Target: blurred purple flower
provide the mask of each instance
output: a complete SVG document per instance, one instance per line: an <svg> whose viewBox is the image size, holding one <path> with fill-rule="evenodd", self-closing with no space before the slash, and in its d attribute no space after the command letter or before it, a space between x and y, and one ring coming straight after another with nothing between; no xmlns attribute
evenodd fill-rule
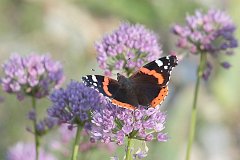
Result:
<svg viewBox="0 0 240 160"><path fill-rule="evenodd" d="M52 105L49 107L48 111L48 115L51 117L58 118L61 123L74 124L84 125L86 129L90 127L89 123L91 119L91 113L93 110L97 111L101 109L102 105L102 102L104 99L98 92L93 89L86 86L82 83L80 83L76 81L71 81L68 85L66 89L60 88L62 89L55 90L50 96L50 100L52 101Z"/></svg>
<svg viewBox="0 0 240 160"><path fill-rule="evenodd" d="M6 159L9 160L35 160L35 145L30 143L26 143L18 142L18 143L9 149L7 153ZM44 150L40 149L39 156L39 160L58 160L54 156L45 152Z"/></svg>
<svg viewBox="0 0 240 160"><path fill-rule="evenodd" d="M179 37L178 42L178 47L185 48L189 49L191 53L196 54L200 52L207 52L213 55L219 54L219 51L223 51L225 52L232 48L236 48L238 46L237 41L233 34L236 28L231 19L226 13L219 10L210 10L205 14L197 10L193 16L186 16L186 26L182 26L176 25L173 28L173 33Z"/></svg>
<svg viewBox="0 0 240 160"><path fill-rule="evenodd" d="M4 72L4 76L1 80L1 84L4 91L8 93L12 93L16 94L18 99L21 100L27 95L32 96L37 98L41 98L47 96L52 88L57 88L63 83L64 77L62 67L60 63L52 60L49 56L43 55L37 55L35 54L24 57L16 54L16 55L11 56L9 60L5 62L2 66Z"/></svg>
<svg viewBox="0 0 240 160"><path fill-rule="evenodd" d="M50 130L54 128L55 126L59 125L59 123L58 119L51 117L46 117L42 120L38 121L36 125L36 129L37 135L41 136L45 134ZM36 114L34 110L30 110L32 111L29 111L28 115L28 119L32 121L35 121L36 119ZM29 132L33 133L35 132L31 129L33 128L27 127L27 129Z"/></svg>
<svg viewBox="0 0 240 160"><path fill-rule="evenodd" d="M128 23L122 23L119 28L114 31L111 34L105 35L101 41L96 43L97 56L97 60L99 64L100 68L104 69L106 75L110 75L113 70L120 71L124 70L127 74L136 70L144 64L144 63L152 61L160 57L162 53L161 47L158 43L158 38L156 34L151 31L147 29L142 25L138 24L132 25Z"/></svg>
<svg viewBox="0 0 240 160"><path fill-rule="evenodd" d="M37 124L36 128L37 134L41 136L42 135L46 134L48 131L52 129L58 125L59 125L59 123L57 119L55 118L49 117L48 117L44 118L45 119L39 121Z"/></svg>
<svg viewBox="0 0 240 160"><path fill-rule="evenodd" d="M65 124L61 124L58 130L58 132L61 134L58 134L60 137L53 139L50 143L52 149L59 152L63 153L63 155L67 156L71 153L69 145L73 144L72 143L72 140L74 140L76 133L76 128L69 129L69 125ZM89 141L89 137L87 132L84 129L80 136L84 137L82 138L82 142L80 143L79 150L82 152L86 152L91 151L91 150L96 148L105 149L111 153L115 151L116 147L114 144L113 144L93 143Z"/></svg>
<svg viewBox="0 0 240 160"><path fill-rule="evenodd" d="M225 12L218 10L214 10L212 9L205 13L197 10L194 15L186 17L186 26L175 25L173 28L173 33L178 36L178 40L177 45L180 48L188 50L190 53L194 54L205 53L209 53L211 56L216 57L221 53L225 53L227 55L232 55L232 49L238 47L238 42L234 35L236 27L229 16ZM210 69L206 67L208 74L203 75L203 79L207 79L206 75L210 76ZM231 65L221 65L225 68L229 68Z"/></svg>
<svg viewBox="0 0 240 160"><path fill-rule="evenodd" d="M33 121L36 120L36 114L35 109L34 111L33 109L29 111L28 114L28 119Z"/></svg>
<svg viewBox="0 0 240 160"><path fill-rule="evenodd" d="M139 147L137 151L135 151L137 152L133 154L134 159L142 159L146 157L147 157L148 151L149 150L145 142L143 145L142 143L142 147Z"/></svg>
<svg viewBox="0 0 240 160"><path fill-rule="evenodd" d="M150 108L147 110L141 106L139 109L133 111L126 109L120 108L116 106L109 104L103 109L99 112L93 112L93 118L92 122L93 124L91 132L92 138L99 140L105 143L114 142L120 145L124 143L124 138L128 136L129 137L141 140L148 141L152 141L153 139L157 139L157 134L162 133L162 131L165 127L164 126L166 117L165 113L159 111L159 108ZM167 140L167 137L164 138Z"/></svg>
<svg viewBox="0 0 240 160"><path fill-rule="evenodd" d="M223 62L221 63L222 67L224 67L225 69L229 69L231 66L231 64L227 62Z"/></svg>
<svg viewBox="0 0 240 160"><path fill-rule="evenodd" d="M158 141L163 142L165 142L168 138L167 134L165 133L159 133L157 136Z"/></svg>
<svg viewBox="0 0 240 160"><path fill-rule="evenodd" d="M61 140L60 141L64 143L65 144L66 144L70 142L75 138L76 132L76 128L69 128L69 124L61 124L59 128L60 138Z"/></svg>

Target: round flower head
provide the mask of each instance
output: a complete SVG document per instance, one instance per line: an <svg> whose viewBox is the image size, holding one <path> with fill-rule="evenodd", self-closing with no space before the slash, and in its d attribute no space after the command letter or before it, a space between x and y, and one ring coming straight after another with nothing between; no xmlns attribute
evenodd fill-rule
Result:
<svg viewBox="0 0 240 160"><path fill-rule="evenodd" d="M230 17L226 13L219 10L210 10L205 14L200 11L196 11L195 15L186 17L186 26L175 25L173 28L173 33L178 36L178 40L177 45L179 48L186 49L193 54L204 53L208 53L214 57L218 56L221 52L231 56L232 49L237 47L238 43L235 37L234 38L234 33L236 28ZM225 68L229 68L230 65L221 65ZM228 64L225 61L224 64Z"/></svg>
<svg viewBox="0 0 240 160"><path fill-rule="evenodd" d="M2 67L4 72L4 76L1 80L1 84L3 88L3 90L9 93L13 93L17 95L18 99L23 99L25 95L32 96L37 98L41 98L47 96L52 88L56 88L60 86L64 79L62 67L60 63L52 60L49 56L43 55L30 55L25 57L18 55L12 55L9 60L4 63Z"/></svg>
<svg viewBox="0 0 240 160"><path fill-rule="evenodd" d="M92 110L94 110L98 111L101 107L103 98L98 92L93 89L86 86L82 83L80 83L76 81L71 81L68 85L66 89L60 88L62 89L55 90L50 96L50 100L52 101L52 105L48 110L48 112L49 116L53 117L58 118L60 122L64 123L85 125L85 127L90 127L88 123L85 122L89 122L91 118L91 114Z"/></svg>
<svg viewBox="0 0 240 160"><path fill-rule="evenodd" d="M30 143L25 143L19 142L14 146L9 149L6 158L6 160L34 160L36 155L35 150L35 145ZM58 158L56 158L52 155L48 154L43 150L40 149L39 156L39 160L55 160Z"/></svg>
<svg viewBox="0 0 240 160"><path fill-rule="evenodd" d="M99 112L93 112L92 128L91 132L92 136L92 139L99 140L103 141L104 143L115 142L120 145L124 143L124 138L126 137L133 138L146 141L152 141L153 139L157 139L160 141L167 141L167 135L163 138L158 138L159 135L163 135L162 130L166 127L164 127L166 116L164 113L160 112L159 108L152 108L146 109L142 107L133 111L126 109L120 108L114 105L109 104Z"/></svg>
<svg viewBox="0 0 240 160"><path fill-rule="evenodd" d="M237 41L233 34L236 28L231 19L226 13L221 11L215 10L210 10L205 14L199 11L195 11L195 15L186 17L186 26L182 26L176 25L173 28L173 33L179 37L178 42L178 47L183 48L187 48L191 53L196 54L200 52L207 52L215 56L219 51L223 51L228 54L231 49L238 47Z"/></svg>
<svg viewBox="0 0 240 160"><path fill-rule="evenodd" d="M152 61L160 57L162 53L161 47L159 46L158 41L156 34L146 29L143 25L135 24L137 25L132 25L128 23L122 23L117 30L113 31L113 33L104 36L102 40L96 44L97 56L97 60L99 64L100 68L104 69L106 75L110 75L112 71L121 71L124 69L125 73L128 74L136 70L141 67L144 63Z"/></svg>

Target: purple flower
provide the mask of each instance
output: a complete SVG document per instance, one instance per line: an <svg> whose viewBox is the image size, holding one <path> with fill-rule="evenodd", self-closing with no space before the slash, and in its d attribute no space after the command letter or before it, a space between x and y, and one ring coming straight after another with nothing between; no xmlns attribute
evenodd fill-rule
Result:
<svg viewBox="0 0 240 160"><path fill-rule="evenodd" d="M227 69L229 69L231 66L232 65L227 62L223 62L221 63L222 67L223 67Z"/></svg>
<svg viewBox="0 0 240 160"><path fill-rule="evenodd" d="M62 88L54 91L50 96L50 100L52 101L52 104L48 110L48 114L49 116L57 118L61 123L76 124L85 125L85 127L89 127L91 126L87 123L91 120L91 113L93 110L97 111L101 109L104 98L96 91L93 89L86 86L82 83L80 83L76 81L71 81L65 89Z"/></svg>
<svg viewBox="0 0 240 160"><path fill-rule="evenodd" d="M8 93L12 93L16 94L18 99L22 100L26 95L35 97L40 98L47 96L52 88L56 88L60 86L63 82L64 78L62 67L60 63L52 60L49 56L43 55L37 55L35 54L24 57L16 54L16 55L11 56L9 60L5 62L2 66L4 73L4 77L1 78L1 84L4 91Z"/></svg>
<svg viewBox="0 0 240 160"><path fill-rule="evenodd" d="M38 135L43 135L48 132L48 131L52 129L59 124L58 120L55 118L49 117L47 117L37 123L36 130Z"/></svg>
<svg viewBox="0 0 240 160"><path fill-rule="evenodd" d="M137 151L135 151L137 152L133 154L134 159L142 159L146 157L147 157L148 151L149 150L146 144L146 143L141 144L143 145L140 149L140 146Z"/></svg>
<svg viewBox="0 0 240 160"><path fill-rule="evenodd" d="M35 109L34 111L33 109L29 111L28 114L28 119L33 121L36 120L36 114Z"/></svg>
<svg viewBox="0 0 240 160"><path fill-rule="evenodd" d="M37 122L36 127L36 131L37 135L41 136L45 134L50 130L52 129L59 124L59 122L56 118L50 117L45 117L45 118ZM35 121L36 119L36 112L34 110L30 110L32 111L29 111L28 115L28 119L32 121ZM34 133L33 129L29 127L27 127L27 129L29 132Z"/></svg>
<svg viewBox="0 0 240 160"><path fill-rule="evenodd" d="M238 42L234 35L236 27L229 16L224 12L219 10L215 10L211 9L206 13L196 10L195 15L190 16L189 14L186 18L186 26L175 25L173 28L173 33L178 36L178 40L177 45L180 48L188 50L191 54L208 53L213 57L217 57L220 53L224 53L227 55L232 55L228 53L233 53L232 49L238 47ZM225 68L229 68L229 65L221 65ZM207 74L210 74L208 66L207 68L206 66ZM202 78L206 79L206 73Z"/></svg>
<svg viewBox="0 0 240 160"><path fill-rule="evenodd" d="M150 108L147 110L141 106L139 109L133 111L115 106L115 105L108 104L99 112L93 112L91 135L95 140L99 140L105 143L114 142L120 145L124 143L124 138L127 137L147 141L152 141L153 139L157 139L157 134L163 134L162 131L164 127L166 117L165 113L160 112L158 108Z"/></svg>
<svg viewBox="0 0 240 160"><path fill-rule="evenodd" d="M144 64L144 63L152 61L160 57L162 53L161 48L158 43L158 38L155 33L147 29L142 25L138 24L134 25L127 23L122 23L119 28L112 32L112 33L105 36L103 38L101 41L96 43L97 56L97 60L99 64L100 68L104 69L106 75L110 75L113 70L118 71L122 71L122 68L128 74L136 70Z"/></svg>
<svg viewBox="0 0 240 160"><path fill-rule="evenodd" d="M7 153L6 159L9 160L35 160L36 153L35 152L35 145L30 143L26 143L18 142L18 143L10 148ZM58 160L54 156L45 152L44 150L40 149L39 156L39 160Z"/></svg>
<svg viewBox="0 0 240 160"><path fill-rule="evenodd" d="M157 138L158 141L160 142L164 142L168 140L168 137L166 133L158 133Z"/></svg>

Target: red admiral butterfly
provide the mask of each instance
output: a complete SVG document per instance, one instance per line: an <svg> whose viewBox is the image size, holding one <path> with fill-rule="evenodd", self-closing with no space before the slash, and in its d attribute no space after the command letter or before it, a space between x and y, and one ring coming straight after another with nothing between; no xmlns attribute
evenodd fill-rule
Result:
<svg viewBox="0 0 240 160"><path fill-rule="evenodd" d="M128 78L118 73L117 76L117 80L115 80L106 76L98 75L88 75L82 78L83 81L86 86L93 87L105 96L110 98L111 102L121 107L126 108L132 110L136 109L138 105L146 106L151 107L155 107L163 102L168 93L168 87L167 85L169 81L172 68L176 66L178 61L176 56L170 55L151 62L140 68L138 72L135 73Z"/></svg>

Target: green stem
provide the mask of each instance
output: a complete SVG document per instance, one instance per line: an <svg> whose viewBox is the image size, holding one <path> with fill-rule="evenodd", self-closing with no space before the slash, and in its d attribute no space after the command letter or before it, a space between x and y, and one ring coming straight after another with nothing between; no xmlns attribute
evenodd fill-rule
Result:
<svg viewBox="0 0 240 160"><path fill-rule="evenodd" d="M80 133L83 127L79 125L78 125L76 134L75 139L74 146L73 147L72 156L71 160L77 160L78 152L79 148L80 138L80 136L81 138Z"/></svg>
<svg viewBox="0 0 240 160"><path fill-rule="evenodd" d="M40 139L40 138L37 133L37 118L36 105L36 101L35 97L32 97L32 107L36 116L33 121L34 129L35 144L35 151L36 155L35 160L38 160L39 154Z"/></svg>
<svg viewBox="0 0 240 160"><path fill-rule="evenodd" d="M130 137L128 137L127 149L126 154L126 160L132 160L131 150L133 143L133 139Z"/></svg>
<svg viewBox="0 0 240 160"><path fill-rule="evenodd" d="M191 123L189 132L189 136L187 149L186 156L186 160L190 160L190 156L192 145L194 139L196 124L197 105L197 101L199 88L200 81L202 77L206 63L207 54L205 53L200 53L201 57L200 58L200 63L198 67L197 79L195 87L194 97L192 109L191 118Z"/></svg>

